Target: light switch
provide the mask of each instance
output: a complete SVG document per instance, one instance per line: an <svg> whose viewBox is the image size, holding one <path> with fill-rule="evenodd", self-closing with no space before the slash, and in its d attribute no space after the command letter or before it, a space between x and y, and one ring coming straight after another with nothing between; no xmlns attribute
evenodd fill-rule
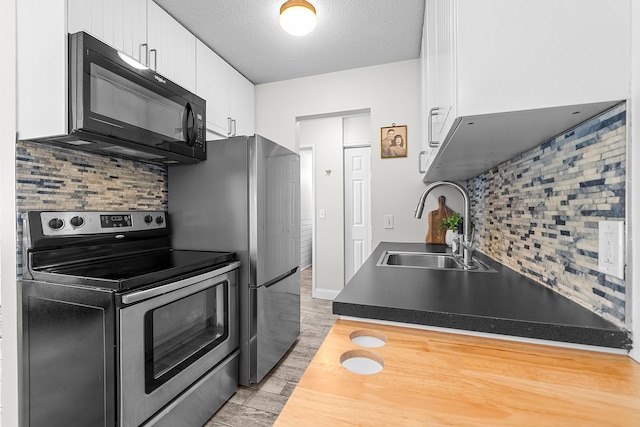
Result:
<svg viewBox="0 0 640 427"><path fill-rule="evenodd" d="M387 229L393 229L394 227L394 215L392 214L385 214L384 217L384 228Z"/></svg>
<svg viewBox="0 0 640 427"><path fill-rule="evenodd" d="M320 209L319 211L319 215L320 219L325 219L326 215L325 209Z"/></svg>
<svg viewBox="0 0 640 427"><path fill-rule="evenodd" d="M624 279L624 221L599 221L599 240L598 269L600 272Z"/></svg>

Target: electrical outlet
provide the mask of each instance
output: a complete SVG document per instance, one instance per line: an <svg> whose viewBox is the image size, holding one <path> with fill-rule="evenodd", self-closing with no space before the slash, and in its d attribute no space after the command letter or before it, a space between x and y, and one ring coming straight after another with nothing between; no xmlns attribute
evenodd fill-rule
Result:
<svg viewBox="0 0 640 427"><path fill-rule="evenodd" d="M384 217L384 228L387 229L393 229L394 227L394 215L392 214L385 214Z"/></svg>
<svg viewBox="0 0 640 427"><path fill-rule="evenodd" d="M326 215L326 213L325 209L320 209L319 212L319 218L321 219L325 219Z"/></svg>
<svg viewBox="0 0 640 427"><path fill-rule="evenodd" d="M624 221L599 221L599 240L598 269L600 272L624 279Z"/></svg>

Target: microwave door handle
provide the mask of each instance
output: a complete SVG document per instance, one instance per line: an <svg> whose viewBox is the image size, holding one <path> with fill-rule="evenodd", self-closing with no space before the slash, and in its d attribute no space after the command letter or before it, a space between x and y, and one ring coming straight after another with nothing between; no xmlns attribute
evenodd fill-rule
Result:
<svg viewBox="0 0 640 427"><path fill-rule="evenodd" d="M194 109L191 103L187 102L183 116L182 124L183 132L183 136L188 146L193 146L195 143L197 132L195 113ZM191 123L193 124L191 133L189 131L189 125Z"/></svg>
<svg viewBox="0 0 640 427"><path fill-rule="evenodd" d="M192 105L191 109L192 123L192 130L190 139L188 143L189 146L194 146L198 135L198 123L196 115L196 111L194 107Z"/></svg>

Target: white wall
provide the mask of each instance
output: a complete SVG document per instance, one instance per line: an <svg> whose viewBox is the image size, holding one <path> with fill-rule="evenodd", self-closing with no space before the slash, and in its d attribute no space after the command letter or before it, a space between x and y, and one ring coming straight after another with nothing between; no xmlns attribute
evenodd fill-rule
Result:
<svg viewBox="0 0 640 427"><path fill-rule="evenodd" d="M316 119L302 120L298 123L299 140L301 145L314 147L315 165L315 244L316 252L314 258L313 272L315 281L314 296L330 299L336 295L334 291L343 288L344 274L343 260L344 256L343 223L344 202L343 197L342 138L342 116ZM319 213L321 209L325 212L324 219Z"/></svg>
<svg viewBox="0 0 640 427"><path fill-rule="evenodd" d="M636 218L636 224L630 221L631 253L627 260L637 260L640 253L640 211L640 149L638 145L640 141L640 94L640 4L634 1L631 5L632 53L632 78L630 107L628 111L630 144L628 144L630 156L628 172L631 176L629 180L630 184L631 213L628 218ZM640 266L636 264L630 266L631 273L631 280L627 282L631 288L629 301L631 302L631 329L634 333L634 347L631 352L631 357L640 362Z"/></svg>
<svg viewBox="0 0 640 427"><path fill-rule="evenodd" d="M0 39L0 55L3 65L0 69L0 186L0 269L0 288L2 316L1 391L2 411L1 424L8 426L18 426L18 364L16 259L15 172L16 92L16 0L0 0L0 27L3 35Z"/></svg>
<svg viewBox="0 0 640 427"><path fill-rule="evenodd" d="M365 113L367 114L344 117L343 120L343 146L371 144L371 137L370 133L371 125L370 112Z"/></svg>
<svg viewBox="0 0 640 427"><path fill-rule="evenodd" d="M372 145L372 248L382 241L404 241L423 242L427 228L425 214L422 220L414 219L413 214L420 195L425 188L418 170L418 155L421 149L421 134L419 60L406 61L260 85L255 86L256 132L297 151L296 130L296 120L300 117L370 109L371 122L370 132ZM393 125L407 125L408 156L403 158L380 159L380 128ZM437 208L437 195L447 193L443 190L436 190L428 199L425 212ZM395 228L390 230L383 228L384 214L394 214ZM453 193L447 197L451 209L458 210L462 207ZM319 172L328 168L317 159L316 167ZM329 249L321 245L316 245L317 255ZM342 284L335 283L333 289L340 289ZM342 241L342 236L335 236L336 240Z"/></svg>

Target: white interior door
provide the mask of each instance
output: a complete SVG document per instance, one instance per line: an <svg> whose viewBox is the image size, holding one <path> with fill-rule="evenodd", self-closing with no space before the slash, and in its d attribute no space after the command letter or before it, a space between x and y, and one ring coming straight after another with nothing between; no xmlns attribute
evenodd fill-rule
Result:
<svg viewBox="0 0 640 427"><path fill-rule="evenodd" d="M350 280L371 252L371 199L370 180L371 176L370 165L371 147L359 147L353 148L345 147L344 152L345 205L345 285Z"/></svg>

